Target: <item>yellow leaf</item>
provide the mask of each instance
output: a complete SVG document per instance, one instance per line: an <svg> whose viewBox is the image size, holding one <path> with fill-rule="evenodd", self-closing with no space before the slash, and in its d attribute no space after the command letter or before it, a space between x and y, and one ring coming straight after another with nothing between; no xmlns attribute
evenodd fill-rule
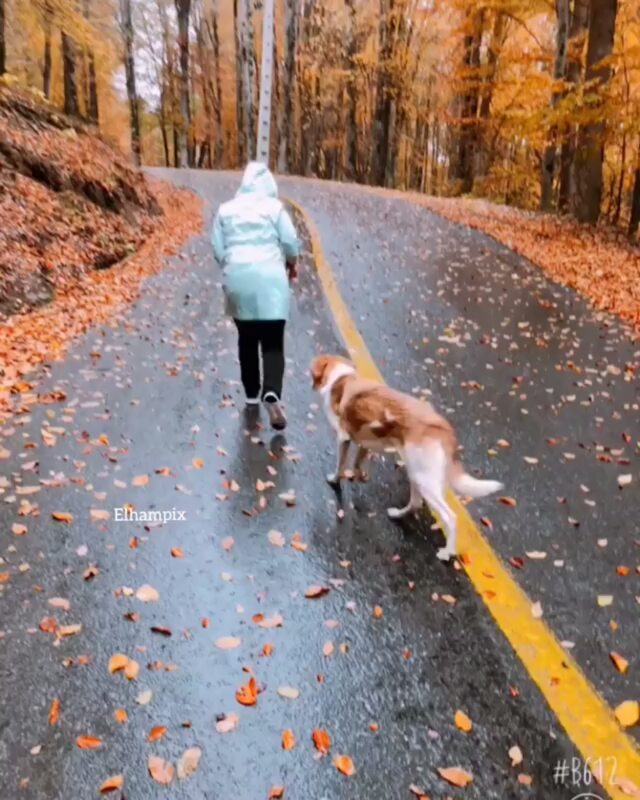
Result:
<svg viewBox="0 0 640 800"><path fill-rule="evenodd" d="M117 653L112 655L109 661L108 665L108 669L111 674L124 669L127 665L129 661L129 657L121 653Z"/></svg>
<svg viewBox="0 0 640 800"><path fill-rule="evenodd" d="M629 664L627 660L617 652L613 651L609 654L611 659L618 671L622 673L626 673L628 669Z"/></svg>
<svg viewBox="0 0 640 800"><path fill-rule="evenodd" d="M348 755L336 755L333 762L338 771L347 776L351 776L355 774L356 770L352 760Z"/></svg>
<svg viewBox="0 0 640 800"><path fill-rule="evenodd" d="M616 707L615 711L615 715L619 722L624 727L631 727L637 724L640 720L640 702L636 701L625 701Z"/></svg>

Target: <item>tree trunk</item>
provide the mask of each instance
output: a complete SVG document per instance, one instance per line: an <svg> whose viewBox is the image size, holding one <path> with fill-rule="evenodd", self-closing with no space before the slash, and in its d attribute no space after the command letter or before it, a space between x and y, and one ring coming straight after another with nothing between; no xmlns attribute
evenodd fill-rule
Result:
<svg viewBox="0 0 640 800"><path fill-rule="evenodd" d="M6 70L6 51L5 28L5 0L0 0L0 75L4 74Z"/></svg>
<svg viewBox="0 0 640 800"><path fill-rule="evenodd" d="M222 111L222 84L221 71L220 48L218 21L218 15L215 9L212 13L212 41L214 54L215 94L216 99L215 106L215 117L216 125L215 144L214 163L216 167L220 166L223 156L224 147L223 140Z"/></svg>
<svg viewBox="0 0 640 800"><path fill-rule="evenodd" d="M459 102L461 107L460 120L460 129L457 140L453 166L453 177L461 181L461 189L463 194L471 193L473 186L478 134L479 85L480 79L479 72L481 47L484 19L484 9L472 11L468 21L469 29L464 38L463 82L464 90Z"/></svg>
<svg viewBox="0 0 640 800"><path fill-rule="evenodd" d="M242 55L242 37L245 0L234 0L234 27L235 49L236 95L236 123L238 132L237 143L237 150L238 166L246 163L247 145L247 133L245 124Z"/></svg>
<svg viewBox="0 0 640 800"><path fill-rule="evenodd" d="M277 167L278 173L284 173L291 170L291 129L294 125L293 112L294 89L296 78L297 17L297 7L296 0L284 0L285 17L284 66L281 83L281 101L278 106L278 146Z"/></svg>
<svg viewBox="0 0 640 800"><path fill-rule="evenodd" d="M576 194L574 198L573 211L577 219L582 222L596 223L599 219L603 189L604 133L605 127L603 90L611 77L611 68L609 64L602 65L602 61L611 55L614 40L617 9L617 0L591 0L591 12L587 58L586 81L593 82L591 88L587 91L585 99L592 112L599 112L595 121L582 125L578 133L578 143L574 162L575 166Z"/></svg>
<svg viewBox="0 0 640 800"><path fill-rule="evenodd" d="M120 0L120 25L124 46L124 59L126 86L129 105L132 153L135 163L139 165L141 161L141 153L139 107L136 84L134 53L134 36L131 7L131 0Z"/></svg>
<svg viewBox="0 0 640 800"><path fill-rule="evenodd" d="M62 30L61 35L61 40L63 67L64 101L64 113L73 116L79 116L79 110L76 77L76 47L72 38Z"/></svg>
<svg viewBox="0 0 640 800"><path fill-rule="evenodd" d="M43 93L46 99L50 99L52 59L51 46L52 11L48 2L46 3L43 14L44 51L43 56Z"/></svg>
<svg viewBox="0 0 640 800"><path fill-rule="evenodd" d="M570 5L569 0L556 0L556 50L553 74L554 85L551 97L551 114L556 109L563 95L562 89L558 88L558 84L564 77L566 70L567 51L570 17ZM545 211L550 211L552 207L553 195L553 188L556 171L558 126L553 121L548 136L548 142L543 153L541 175L541 187L540 210Z"/></svg>
<svg viewBox="0 0 640 800"><path fill-rule="evenodd" d="M180 75L179 103L180 109L179 150L180 165L193 167L193 149L190 145L191 133L191 120L189 78L189 20L191 8L191 0L175 0L175 7L177 16Z"/></svg>
<svg viewBox="0 0 640 800"><path fill-rule="evenodd" d="M360 176L358 164L357 105L358 101L357 72L356 57L358 53L357 20L356 0L347 0L347 5L349 9L350 23L348 50L347 54L349 75L347 81L348 106L346 128L346 169L347 177L351 180L358 180Z"/></svg>
<svg viewBox="0 0 640 800"><path fill-rule="evenodd" d="M565 79L566 83L575 87L581 82L583 69L582 60L584 41L588 28L590 5L590 0L574 0L574 6L571 21L570 41L568 49L567 66ZM573 166L576 142L574 126L569 124L563 132L563 140L561 149L560 178L558 205L560 211L565 212L569 210L574 192L574 181Z"/></svg>
<svg viewBox="0 0 640 800"><path fill-rule="evenodd" d="M633 239L636 237L640 223L640 143L638 149L632 200L631 212L628 233L629 237Z"/></svg>
<svg viewBox="0 0 640 800"><path fill-rule="evenodd" d="M613 225L618 225L620 219L622 207L624 184L624 180L626 172L627 144L627 134L625 130L623 136L621 150L621 158L620 171L616 196L616 205L612 221Z"/></svg>

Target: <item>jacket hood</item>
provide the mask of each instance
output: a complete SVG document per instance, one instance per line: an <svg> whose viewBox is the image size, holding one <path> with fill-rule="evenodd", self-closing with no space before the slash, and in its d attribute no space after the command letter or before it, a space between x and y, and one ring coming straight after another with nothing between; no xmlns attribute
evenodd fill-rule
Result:
<svg viewBox="0 0 640 800"><path fill-rule="evenodd" d="M272 174L266 165L260 162L250 161L245 169L241 184L237 194L246 194L251 193L265 197L277 197L278 190L276 182Z"/></svg>

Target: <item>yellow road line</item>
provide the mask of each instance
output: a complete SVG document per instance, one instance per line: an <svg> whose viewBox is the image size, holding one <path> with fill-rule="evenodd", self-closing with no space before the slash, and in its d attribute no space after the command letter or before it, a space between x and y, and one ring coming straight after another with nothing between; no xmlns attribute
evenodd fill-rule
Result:
<svg viewBox="0 0 640 800"><path fill-rule="evenodd" d="M468 555L460 560L468 576L498 625L544 696L551 709L586 762L596 774L600 771L603 786L614 800L624 800L637 796L633 787L640 787L640 750L618 724L612 711L584 675L576 662L559 643L547 625L532 615L532 602L512 577L471 518L466 508L451 492L447 499L457 516L459 552ZM298 204L286 198L303 218L310 235L313 254L319 277L340 335L359 372L372 379L383 380L341 296L332 270L324 255L318 231L309 214Z"/></svg>

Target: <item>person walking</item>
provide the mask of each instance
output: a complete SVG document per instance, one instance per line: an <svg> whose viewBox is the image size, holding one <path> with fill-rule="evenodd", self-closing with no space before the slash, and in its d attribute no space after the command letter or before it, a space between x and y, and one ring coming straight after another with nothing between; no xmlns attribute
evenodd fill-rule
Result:
<svg viewBox="0 0 640 800"><path fill-rule="evenodd" d="M248 408L258 406L262 398L273 429L284 430L287 422L281 403L285 365L284 348L285 325L289 317L290 282L297 277L297 261L300 245L293 222L279 199L276 181L266 165L251 161L245 169L240 187L234 198L220 206L213 223L211 238L216 259L223 268L226 311L234 320L237 328L241 378Z"/></svg>

